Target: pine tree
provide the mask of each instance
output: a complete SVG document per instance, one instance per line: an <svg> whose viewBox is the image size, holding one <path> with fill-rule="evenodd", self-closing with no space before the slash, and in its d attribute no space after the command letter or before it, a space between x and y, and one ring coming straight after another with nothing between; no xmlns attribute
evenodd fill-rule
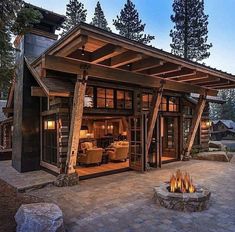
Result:
<svg viewBox="0 0 235 232"><path fill-rule="evenodd" d="M42 16L39 11L29 8L25 9L24 7L25 5L23 1L19 0L1 0L0 3L0 90L4 95L6 97L8 89L12 80L13 75L15 67L15 50L11 42L13 34L23 34L27 32L31 28L33 24L40 22Z"/></svg>
<svg viewBox="0 0 235 232"><path fill-rule="evenodd" d="M87 11L88 10L84 9L84 4L80 2L77 1L79 0L70 0L68 4L66 6L66 17L67 17L62 27L63 29L62 35L65 35L68 31L81 22L85 22L86 21Z"/></svg>
<svg viewBox="0 0 235 232"><path fill-rule="evenodd" d="M209 57L210 55L209 49L212 47L212 43L207 43L208 37L208 18L209 16L204 13L204 0L174 0L173 7L174 15L171 15L171 19L174 24L174 29L169 33L172 38L172 44L171 42L172 53L190 60L197 61L201 61Z"/></svg>
<svg viewBox="0 0 235 232"><path fill-rule="evenodd" d="M145 29L146 24L142 24L142 20L139 19L139 15L136 9L135 10L135 5L130 1L132 0L127 0L127 2L124 6L116 20L113 20L113 23L116 28L119 32L119 34L129 39L137 41L146 44L150 43L155 37L150 35L145 34L143 33Z"/></svg>
<svg viewBox="0 0 235 232"><path fill-rule="evenodd" d="M210 118L213 120L225 119L230 120L234 120L235 122L235 104L234 99L235 93L235 89L228 89L224 90L220 90L218 94L219 97L225 101L225 103L223 104L219 104L211 103L210 106Z"/></svg>
<svg viewBox="0 0 235 232"><path fill-rule="evenodd" d="M111 30L108 26L108 24L106 19L104 15L104 13L102 9L99 1L98 0L95 10L94 17L92 19L91 25L95 26L108 31L112 31Z"/></svg>

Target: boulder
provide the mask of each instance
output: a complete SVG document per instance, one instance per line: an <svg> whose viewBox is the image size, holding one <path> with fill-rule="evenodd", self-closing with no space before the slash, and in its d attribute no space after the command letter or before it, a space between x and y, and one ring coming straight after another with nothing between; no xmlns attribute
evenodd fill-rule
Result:
<svg viewBox="0 0 235 232"><path fill-rule="evenodd" d="M18 210L15 216L16 224L17 222L17 227L16 231L19 232L63 232L65 231L63 221L63 217L61 209L55 204L47 203L37 203L33 204L23 204Z"/></svg>
<svg viewBox="0 0 235 232"><path fill-rule="evenodd" d="M75 185L79 184L79 177L77 173L72 173L74 174L62 174L58 175L56 181L54 181L54 185L58 187L74 186Z"/></svg>
<svg viewBox="0 0 235 232"><path fill-rule="evenodd" d="M203 152L195 154L193 156L194 159L201 160L217 161L224 162L230 162L231 158L232 160L233 155L229 153L227 153L223 151L213 151L211 152Z"/></svg>

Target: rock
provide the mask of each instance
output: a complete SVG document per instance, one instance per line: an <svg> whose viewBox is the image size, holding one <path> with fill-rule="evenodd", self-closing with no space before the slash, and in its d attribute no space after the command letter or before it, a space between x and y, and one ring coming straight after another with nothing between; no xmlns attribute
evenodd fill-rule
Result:
<svg viewBox="0 0 235 232"><path fill-rule="evenodd" d="M72 173L74 174L61 174L58 176L57 177L56 182L55 180L54 185L58 187L73 186L78 184L79 182L79 177L77 173Z"/></svg>
<svg viewBox="0 0 235 232"><path fill-rule="evenodd" d="M63 221L63 217L62 212L59 207L55 204L47 203L36 203L34 204L23 204L18 210L15 216L16 224L17 222L17 227L16 231L19 232L63 232L65 231Z"/></svg>
<svg viewBox="0 0 235 232"><path fill-rule="evenodd" d="M201 160L217 161L224 162L230 162L230 161L232 158L233 157L232 154L227 153L223 151L214 151L212 152L204 152L198 153L193 156L194 159Z"/></svg>

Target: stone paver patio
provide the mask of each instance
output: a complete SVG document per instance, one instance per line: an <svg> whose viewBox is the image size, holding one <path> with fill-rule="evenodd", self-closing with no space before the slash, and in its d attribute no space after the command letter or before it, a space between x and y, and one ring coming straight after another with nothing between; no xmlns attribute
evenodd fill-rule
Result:
<svg viewBox="0 0 235 232"><path fill-rule="evenodd" d="M66 227L68 231L95 232L130 232L134 231L139 232L173 232L179 231L186 232L190 231L197 232L235 232L235 162L233 158L232 163L227 163L208 161L194 161L173 163L165 165L162 169L151 171L145 174L141 174L133 172L128 172L82 181L79 186L60 188L49 186L38 190L29 193L31 194L42 197L47 201L54 202L60 206L64 213ZM194 213L185 213L168 210L155 204L153 200L153 187L159 185L162 181L166 181L175 170L180 168L183 171L189 171L192 175L196 183L208 186L212 192L211 205L208 211Z"/></svg>
<svg viewBox="0 0 235 232"><path fill-rule="evenodd" d="M10 185L14 187L19 191L22 192L26 190L35 188L39 188L52 183L55 181L56 177L51 174L47 172L42 170L30 172L22 173L17 172L11 165L11 160L6 160L8 161L0 161L0 178L6 182Z"/></svg>

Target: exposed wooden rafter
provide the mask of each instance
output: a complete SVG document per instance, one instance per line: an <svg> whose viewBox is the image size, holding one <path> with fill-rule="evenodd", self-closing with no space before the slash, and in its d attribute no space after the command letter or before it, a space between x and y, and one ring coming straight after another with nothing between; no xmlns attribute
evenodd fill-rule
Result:
<svg viewBox="0 0 235 232"><path fill-rule="evenodd" d="M144 71L140 72L143 73L150 75L159 75L157 76L164 74L170 73L178 71L180 71L182 67L181 66L169 63L167 63L162 66L154 68Z"/></svg>
<svg viewBox="0 0 235 232"><path fill-rule="evenodd" d="M78 49L82 48L82 46L83 46L87 43L88 39L88 37L83 35L80 35L80 36L69 43L61 49L54 54L56 55L65 57L67 56Z"/></svg>
<svg viewBox="0 0 235 232"><path fill-rule="evenodd" d="M184 77L188 77L191 78L189 77L194 76L198 73L196 71L190 70L185 70L181 69L183 70L176 72L165 75L163 77L167 79L174 79L178 80L176 79Z"/></svg>
<svg viewBox="0 0 235 232"><path fill-rule="evenodd" d="M124 52L126 50L118 46L116 46L112 44L107 44L102 47L98 49L91 54L91 62L94 63L98 63L110 58L111 58L120 54Z"/></svg>
<svg viewBox="0 0 235 232"><path fill-rule="evenodd" d="M200 80L207 79L209 76L207 74L201 73L197 73L194 75L192 75L181 77L178 78L177 81L182 82L188 82L196 80Z"/></svg>
<svg viewBox="0 0 235 232"><path fill-rule="evenodd" d="M216 82L220 81L220 78L218 77L207 77L207 78L192 80L189 82L192 84L196 84L194 85L198 84L202 84L203 85L204 84Z"/></svg>
<svg viewBox="0 0 235 232"><path fill-rule="evenodd" d="M159 88L161 85L161 81L164 78L155 77L148 75L129 71L118 69L113 68L98 64L92 64L88 62L80 60L70 59L72 58L66 58L51 56L46 56L44 67L46 69L76 74L81 74L81 67L86 66L89 68L89 75L98 78L105 80L116 81L124 83L129 83L138 85L146 87ZM218 91L207 89L189 84L183 83L179 83L175 81L165 80L164 88L168 90L183 92L190 93L194 93L205 94L206 90L208 93L208 95L216 96Z"/></svg>
<svg viewBox="0 0 235 232"><path fill-rule="evenodd" d="M144 56L138 53L135 53L128 51L126 52L125 52L119 55L114 57L111 60L111 62L110 66L114 68L116 68L127 64L131 64L130 63L138 61L144 58Z"/></svg>
<svg viewBox="0 0 235 232"><path fill-rule="evenodd" d="M132 64L131 69L131 70L136 72L141 71L142 71L153 68L158 67L164 65L164 62L162 60L151 58L147 58L143 60L141 60Z"/></svg>

